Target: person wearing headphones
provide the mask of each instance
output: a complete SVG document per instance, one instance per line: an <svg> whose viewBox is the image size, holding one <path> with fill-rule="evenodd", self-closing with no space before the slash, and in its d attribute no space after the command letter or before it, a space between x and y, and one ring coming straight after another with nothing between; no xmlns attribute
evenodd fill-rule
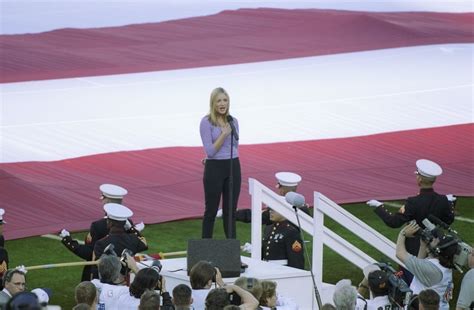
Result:
<svg viewBox="0 0 474 310"><path fill-rule="evenodd" d="M432 289L438 293L440 297L440 309L449 309L449 301L452 297L453 285L452 269L454 268L453 258L457 251L458 247L457 241L454 237L449 235L435 236L432 241L428 242L421 238L420 249L417 257L409 253L404 245L407 238L413 238L420 227L415 221L412 221L401 230L398 236L396 246L396 255L405 265L407 270L414 275L413 280L410 285L413 294L417 294L426 289Z"/></svg>
<svg viewBox="0 0 474 310"><path fill-rule="evenodd" d="M443 171L440 165L430 160L424 159L418 159L416 163L415 177L416 183L419 189L417 196L408 197L405 203L398 211L393 213L386 209L383 202L371 199L366 204L373 208L375 213L382 219L387 226L394 228L398 228L414 219L423 228L422 221L430 215L433 215L449 225L454 221L454 203L452 202L453 196L449 197L435 192L434 185L438 177L442 175ZM415 237L406 239L406 248L409 253L416 256L420 245L420 237ZM412 275L402 267L403 272L403 278L408 285L412 282Z"/></svg>

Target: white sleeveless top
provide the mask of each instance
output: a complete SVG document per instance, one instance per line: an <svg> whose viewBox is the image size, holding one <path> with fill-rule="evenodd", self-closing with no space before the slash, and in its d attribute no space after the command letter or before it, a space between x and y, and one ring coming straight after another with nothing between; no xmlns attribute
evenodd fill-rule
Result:
<svg viewBox="0 0 474 310"><path fill-rule="evenodd" d="M453 285L452 274L452 270L444 267L440 264L438 259L434 258L426 259L436 266L442 273L442 280L438 283L430 287L427 287L418 280L416 276L414 277L410 287L414 294L419 294L423 290L429 288L435 290L439 294L440 298L440 309L444 309L449 310L449 301L452 297Z"/></svg>

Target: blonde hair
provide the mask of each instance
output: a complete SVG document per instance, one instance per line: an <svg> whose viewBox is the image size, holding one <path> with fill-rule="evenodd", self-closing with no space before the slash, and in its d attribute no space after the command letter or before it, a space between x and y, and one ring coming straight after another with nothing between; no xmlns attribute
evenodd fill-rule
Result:
<svg viewBox="0 0 474 310"><path fill-rule="evenodd" d="M259 300L260 305L265 306L267 306L267 300L275 295L276 295L276 291L277 283L273 281L272 281L265 280L261 281L262 290L262 294Z"/></svg>
<svg viewBox="0 0 474 310"><path fill-rule="evenodd" d="M249 277L239 277L239 278L235 280L234 284L240 287L249 292L258 300L259 300L263 292L263 289L261 283L258 279Z"/></svg>
<svg viewBox="0 0 474 310"><path fill-rule="evenodd" d="M227 97L229 106L230 106L230 98L228 94L224 88L220 87L214 89L211 93L210 100L210 108L208 116L210 121L214 126L218 126L217 119L217 114L215 110L215 107L216 99L219 94L223 94ZM229 114L229 107L227 110L224 119L226 123L227 121L227 117Z"/></svg>

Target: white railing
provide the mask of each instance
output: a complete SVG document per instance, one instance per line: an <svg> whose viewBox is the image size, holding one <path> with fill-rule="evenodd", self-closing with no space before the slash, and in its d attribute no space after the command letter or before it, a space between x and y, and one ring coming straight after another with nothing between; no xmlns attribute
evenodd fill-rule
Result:
<svg viewBox="0 0 474 310"><path fill-rule="evenodd" d="M323 264L323 245L327 246L361 269L370 264L377 261L328 228L324 226L324 215L328 216L347 229L399 264L403 265L395 256L395 244L359 219L322 194L314 191L314 218L302 212L298 213L302 230L313 236L313 244L312 267L317 287L321 291L322 286ZM293 223L297 224L297 221L294 209L286 202L284 198L254 179L249 178L249 191L251 196L252 214L251 230L252 258L261 259L261 251L262 231L261 227L262 209L262 204L270 206L286 218Z"/></svg>

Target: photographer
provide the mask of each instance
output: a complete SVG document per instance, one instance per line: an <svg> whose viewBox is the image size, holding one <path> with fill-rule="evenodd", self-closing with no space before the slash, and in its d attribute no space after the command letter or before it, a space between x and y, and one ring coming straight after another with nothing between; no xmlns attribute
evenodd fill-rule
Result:
<svg viewBox="0 0 474 310"><path fill-rule="evenodd" d="M419 248L418 258L408 253L405 247L405 239L414 237L416 233L420 228L415 222L411 222L399 232L396 247L396 256L405 264L407 269L414 275L410 288L415 295L425 289L430 288L436 291L440 297L440 309L449 309L449 299L451 299L453 286L452 281L452 268L454 268L453 260L458 248L456 239L448 235L439 236L439 238L433 235L432 241L421 238L420 249Z"/></svg>
<svg viewBox="0 0 474 310"><path fill-rule="evenodd" d="M217 286L222 287L225 285L220 272L218 268L215 267L210 263L206 261L200 261L192 267L189 275L190 279L190 283L192 288L192 297L193 301L192 306L196 309L204 309L206 297L210 291L212 287L212 283L215 282Z"/></svg>
<svg viewBox="0 0 474 310"><path fill-rule="evenodd" d="M159 273L155 268L146 268L139 270L129 288L129 294L124 294L119 297L119 301L120 309L128 309L133 310L137 309L140 303L140 298L146 290L160 290L164 308L168 307L172 307L172 303L170 294L166 291L165 280Z"/></svg>
<svg viewBox="0 0 474 310"><path fill-rule="evenodd" d="M384 309L392 309L392 304L389 298L389 290L390 284L388 276L386 272L381 270L375 265L369 265L370 267L374 266L374 268L370 268L367 272L366 270L369 268L364 268L364 275L367 273L363 280L358 287L358 293L366 298L365 301L366 305L365 309L369 310ZM360 299L358 296L358 306L362 305L361 304ZM370 291L370 299L368 293Z"/></svg>
<svg viewBox="0 0 474 310"><path fill-rule="evenodd" d="M393 213L389 210L385 208L384 203L376 200L371 200L366 203L371 207L374 208L374 212L382 219L387 226L394 228L398 228L414 219L420 226L423 220L431 214L437 217L447 224L451 224L454 220L454 215L453 206L446 196L438 193L434 191L434 185L438 177L442 175L442 168L435 162L425 159L420 159L416 161L416 169L415 173L416 183L419 189L419 195L407 198L406 202L398 211ZM413 238L408 238L405 245L408 252L413 255L417 255L420 244L420 238L417 237ZM412 279L412 274L402 268L404 281L410 286Z"/></svg>
<svg viewBox="0 0 474 310"><path fill-rule="evenodd" d="M212 289L208 294L205 301L205 310L221 310L226 306L231 304L229 296L234 293L240 297L241 302L238 308L245 310L252 310L257 309L259 303L257 299L249 292L236 285L226 285L225 287Z"/></svg>
<svg viewBox="0 0 474 310"><path fill-rule="evenodd" d="M122 265L119 258L115 255L109 255L103 254L100 258L98 269L100 280L96 279L90 281L95 285L99 292L99 300L98 307L105 307L105 309L116 309L118 306L118 298L124 294L128 294L128 287L125 286L124 279L120 272Z"/></svg>

